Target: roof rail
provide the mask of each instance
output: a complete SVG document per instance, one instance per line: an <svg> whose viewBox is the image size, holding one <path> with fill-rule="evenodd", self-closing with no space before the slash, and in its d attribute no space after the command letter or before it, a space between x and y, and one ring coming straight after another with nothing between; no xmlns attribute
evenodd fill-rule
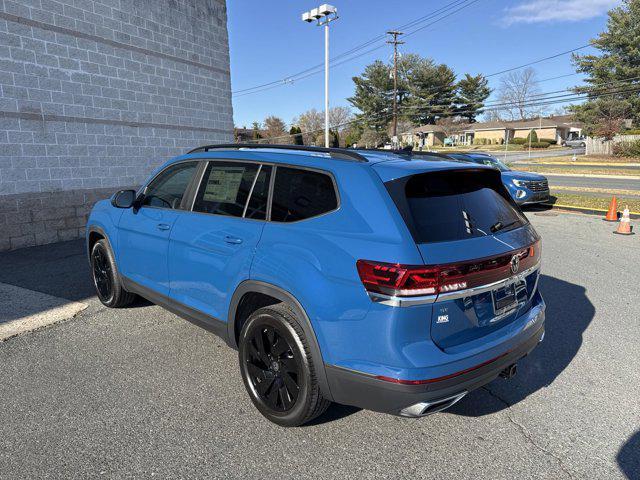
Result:
<svg viewBox="0 0 640 480"><path fill-rule="evenodd" d="M203 152L207 152L212 150L267 149L278 149L285 150L302 151L314 153L324 153L329 154L331 158L350 161L361 162L368 162L366 157L353 151L347 149L292 145L270 144L247 144L239 143L237 144L216 144L201 146L188 152L187 154Z"/></svg>
<svg viewBox="0 0 640 480"><path fill-rule="evenodd" d="M415 156L424 156L437 157L445 159L452 159L446 154L437 152L427 151L420 151L412 150L409 146L401 149L395 149L373 148L358 148L358 150L364 151L368 151L386 153L398 155L406 157Z"/></svg>

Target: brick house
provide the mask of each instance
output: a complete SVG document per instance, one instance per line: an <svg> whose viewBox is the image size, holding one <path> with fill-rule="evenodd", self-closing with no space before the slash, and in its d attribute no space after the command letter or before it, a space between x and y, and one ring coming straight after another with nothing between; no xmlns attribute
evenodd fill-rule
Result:
<svg viewBox="0 0 640 480"><path fill-rule="evenodd" d="M233 141L233 131L226 8L225 0L40 0L36 1L7 1L0 4L0 251L82 237L88 211L96 200L107 197L120 188L139 185L152 170L167 159L200 144Z"/></svg>

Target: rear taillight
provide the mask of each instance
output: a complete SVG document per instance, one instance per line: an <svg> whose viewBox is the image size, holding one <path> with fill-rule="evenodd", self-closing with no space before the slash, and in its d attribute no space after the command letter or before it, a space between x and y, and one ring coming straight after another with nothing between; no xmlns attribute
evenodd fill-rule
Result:
<svg viewBox="0 0 640 480"><path fill-rule="evenodd" d="M451 264L418 266L386 263L367 260L357 260L357 269L361 280L367 291L392 296L409 296L432 295L456 291L490 284L510 277L532 267L538 263L540 254L539 241L529 247L498 256Z"/></svg>
<svg viewBox="0 0 640 480"><path fill-rule="evenodd" d="M389 295L396 296L427 295L436 293L438 285L438 269L424 266L411 266L376 262L365 260L357 260L357 266L358 272L365 287L368 291Z"/></svg>

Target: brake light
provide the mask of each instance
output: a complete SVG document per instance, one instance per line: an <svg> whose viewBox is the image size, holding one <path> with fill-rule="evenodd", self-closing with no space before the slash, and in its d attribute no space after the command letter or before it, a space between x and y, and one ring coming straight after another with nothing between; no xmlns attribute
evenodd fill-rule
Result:
<svg viewBox="0 0 640 480"><path fill-rule="evenodd" d="M357 260L357 267L361 280L368 291L396 296L425 295L436 293L438 285L438 271L437 267L412 266L375 262L364 260Z"/></svg>
<svg viewBox="0 0 640 480"><path fill-rule="evenodd" d="M393 296L409 296L434 295L442 293L451 292L488 284L506 279L537 264L540 256L539 241L529 247L493 257L451 264L435 265L407 265L361 260L357 260L357 268L361 281L367 291Z"/></svg>

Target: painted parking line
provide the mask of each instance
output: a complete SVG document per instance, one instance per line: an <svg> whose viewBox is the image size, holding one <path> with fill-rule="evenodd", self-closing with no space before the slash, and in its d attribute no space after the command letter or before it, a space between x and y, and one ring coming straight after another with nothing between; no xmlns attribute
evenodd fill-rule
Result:
<svg viewBox="0 0 640 480"><path fill-rule="evenodd" d="M20 334L36 330L73 317L86 308L87 304L75 302L27 289L3 283L0 283L0 342Z"/></svg>

